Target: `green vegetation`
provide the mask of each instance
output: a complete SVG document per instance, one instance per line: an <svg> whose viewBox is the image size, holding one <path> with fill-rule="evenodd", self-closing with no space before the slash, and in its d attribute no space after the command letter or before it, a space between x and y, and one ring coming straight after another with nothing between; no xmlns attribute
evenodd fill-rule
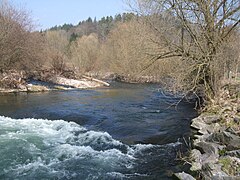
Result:
<svg viewBox="0 0 240 180"><path fill-rule="evenodd" d="M223 150L219 150L219 154L220 156L224 156L227 151L226 149L221 149Z"/></svg>
<svg viewBox="0 0 240 180"><path fill-rule="evenodd" d="M238 163L236 162L235 162L234 158L228 157L224 157L220 159L219 162L221 165L222 163L222 167L223 171L230 175L237 175L240 171L240 167Z"/></svg>

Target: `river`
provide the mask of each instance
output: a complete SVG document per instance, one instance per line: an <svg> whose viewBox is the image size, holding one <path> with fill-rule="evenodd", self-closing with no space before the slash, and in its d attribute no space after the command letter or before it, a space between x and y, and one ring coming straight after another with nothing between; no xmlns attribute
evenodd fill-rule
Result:
<svg viewBox="0 0 240 180"><path fill-rule="evenodd" d="M176 161L176 156L178 151L183 149L184 144L182 138L188 139L190 135L190 120L197 115L193 108L193 104L182 102L176 107L170 105L180 100L171 96L167 96L160 92L159 85L135 84L130 84L113 82L110 88L103 88L91 90L80 90L58 91L39 93L27 93L0 95L0 179L118 179L171 179L168 175L172 172L181 171L185 168L180 161Z"/></svg>

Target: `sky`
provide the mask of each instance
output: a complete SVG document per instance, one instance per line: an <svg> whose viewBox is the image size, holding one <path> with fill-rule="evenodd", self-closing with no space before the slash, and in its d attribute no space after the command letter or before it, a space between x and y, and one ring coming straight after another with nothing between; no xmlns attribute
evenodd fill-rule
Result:
<svg viewBox="0 0 240 180"><path fill-rule="evenodd" d="M30 13L33 20L36 25L37 23L37 29L46 29L52 27L56 25L61 25L67 23L78 24L79 21L86 20L89 16L93 19L96 17L98 20L104 16L108 16L112 15L113 16L119 13L127 12L128 8L124 3L124 0L9 0L15 6L26 9Z"/></svg>

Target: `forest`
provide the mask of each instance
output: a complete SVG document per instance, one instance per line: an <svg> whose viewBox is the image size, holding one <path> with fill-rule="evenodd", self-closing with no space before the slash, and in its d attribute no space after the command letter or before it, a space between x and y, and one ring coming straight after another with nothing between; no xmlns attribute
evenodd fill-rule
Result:
<svg viewBox="0 0 240 180"><path fill-rule="evenodd" d="M26 77L40 76L43 71L67 77L78 77L84 74L91 74L97 76L109 74L114 74L121 80L131 82L158 82L172 92L181 92L185 95L194 94L208 100L212 99L217 93L222 80L231 76L237 76L239 64L239 7L239 3L235 0L229 2L217 0L207 2L203 1L169 0L165 2L152 0L151 1L137 0L128 2L133 12L104 17L99 20L89 18L80 22L76 25L70 24L57 25L47 30L36 31L32 20L27 12L2 1L0 9L0 46L1 50L0 55L1 86L16 86L12 81L8 83L4 75L12 71L21 72Z"/></svg>

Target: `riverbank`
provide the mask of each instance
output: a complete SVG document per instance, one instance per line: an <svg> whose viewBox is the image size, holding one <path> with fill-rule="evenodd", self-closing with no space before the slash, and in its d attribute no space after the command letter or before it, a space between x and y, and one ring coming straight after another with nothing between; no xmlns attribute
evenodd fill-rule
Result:
<svg viewBox="0 0 240 180"><path fill-rule="evenodd" d="M193 147L194 147L191 151L190 156L191 170L195 176L201 179L240 179L240 105L240 84L235 82L233 83L231 82L224 85L219 95L212 104L207 110L201 113L201 115L194 119L192 121L191 127L195 130L193 142Z"/></svg>
<svg viewBox="0 0 240 180"><path fill-rule="evenodd" d="M68 78L56 75L50 75L52 76L46 78L40 77L37 78L33 77L30 78L26 76L24 72L22 72L10 71L10 72L2 74L0 80L1 85L0 89L0 93L6 93L27 92L39 92L57 90L67 90L75 88L79 89L98 88L96 87L106 86L110 86L111 85L106 82L102 81L101 80L85 76L81 76L81 78L76 79L78 78L72 79L74 78Z"/></svg>
<svg viewBox="0 0 240 180"><path fill-rule="evenodd" d="M5 93L28 92L38 92L56 90L68 90L73 88L84 89L91 88L95 88L103 86L111 86L105 81L114 81L128 83L132 84L147 83L160 84L160 78L155 76L142 76L120 75L115 73L109 72L90 72L85 75L76 75L76 73L71 71L70 73L65 73L65 75L59 75L50 70L41 70L33 73L29 76L23 71L19 71L11 70L4 73L0 74L0 93Z"/></svg>
<svg viewBox="0 0 240 180"><path fill-rule="evenodd" d="M157 76L147 76L124 74L119 74L112 72L90 72L86 73L87 76L99 79L103 79L112 80L119 82L129 83L133 84L144 83L151 83L155 84L156 83L158 84L162 82L162 78L161 78Z"/></svg>

